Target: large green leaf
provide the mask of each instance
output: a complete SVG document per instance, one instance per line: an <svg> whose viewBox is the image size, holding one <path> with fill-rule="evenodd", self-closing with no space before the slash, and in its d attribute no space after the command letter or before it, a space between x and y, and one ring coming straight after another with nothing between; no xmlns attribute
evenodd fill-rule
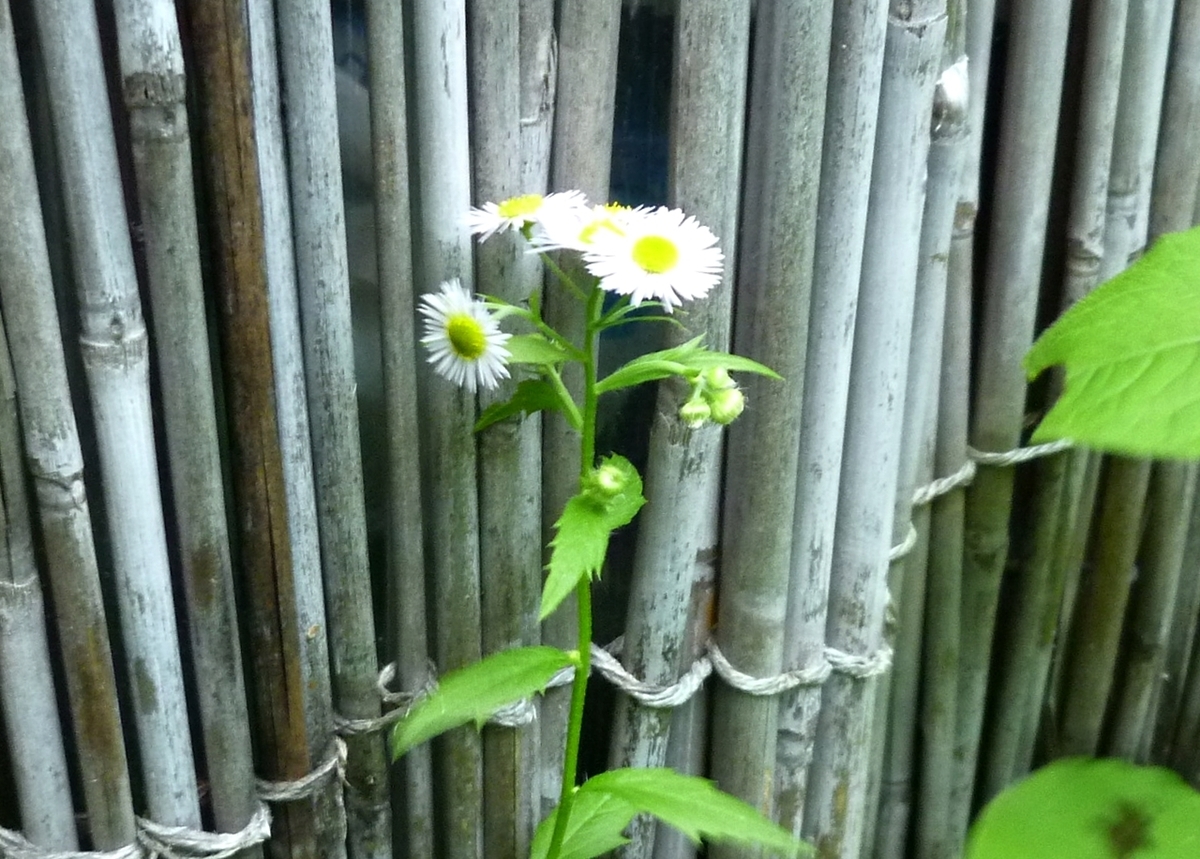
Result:
<svg viewBox="0 0 1200 859"><path fill-rule="evenodd" d="M597 497L597 493L586 488L567 502L562 515L556 524L556 533L551 542L551 556L542 596L540 618L544 619L553 612L584 576L595 578L601 572L611 532L631 521L646 500L642 495L642 481L633 465L623 457L615 455L604 460L597 469L612 469L620 489L607 498Z"/></svg>
<svg viewBox="0 0 1200 859"><path fill-rule="evenodd" d="M559 389L546 379L527 379L519 382L511 398L506 401L493 404L483 411L475 425L475 431L478 432L493 424L518 414L527 416L540 411L558 411L564 413L573 425L577 417L568 410Z"/></svg>
<svg viewBox="0 0 1200 859"><path fill-rule="evenodd" d="M438 687L433 693L417 702L392 731L392 758L398 758L417 745L449 729L471 722L479 726L499 708L544 690L548 682L560 670L577 662L575 657L557 648L541 646L513 649L497 653L469 666L448 673L440 679Z"/></svg>
<svg viewBox="0 0 1200 859"><path fill-rule="evenodd" d="M1037 341L1024 360L1031 378L1053 365L1066 365L1065 391L1033 435L1034 442L1067 437L1089 447L1133 455L1190 459L1200 457L1200 227L1187 232L1164 236L1144 257L1071 307Z"/></svg>
<svg viewBox="0 0 1200 859"><path fill-rule="evenodd" d="M965 859L1190 859L1200 856L1200 795L1172 771L1154 767L1141 767L1116 759L1071 758L1052 763L1000 794L986 807L972 828Z"/></svg>
<svg viewBox="0 0 1200 859"><path fill-rule="evenodd" d="M760 845L783 856L794 857L812 849L785 829L766 818L755 808L742 800L720 791L709 780L679 773L667 768L632 768L607 771L588 780L580 789L580 797L589 793L598 793L623 800L640 813L651 814L682 832L696 844L702 839L712 842L730 842Z"/></svg>
<svg viewBox="0 0 1200 859"><path fill-rule="evenodd" d="M628 802L616 797L596 792L577 793L566 829L559 859L591 859L630 842L622 833L637 812ZM531 848L530 859L546 859L558 813L557 808L538 825Z"/></svg>
<svg viewBox="0 0 1200 859"><path fill-rule="evenodd" d="M596 384L597 393L604 393L675 375L684 375L691 371L698 371L713 367L721 367L733 372L751 372L777 379L781 378L775 371L750 359L726 353L711 351L704 347L702 335L676 347L646 354L630 361Z"/></svg>
<svg viewBox="0 0 1200 859"><path fill-rule="evenodd" d="M578 789L563 843L562 859L591 859L626 842L622 833L636 814L649 814L680 830L696 844L701 840L760 845L778 856L794 857L811 852L811 847L762 815L753 806L718 790L709 780L680 774L668 768L613 769L589 779ZM539 826L530 859L544 859L558 809Z"/></svg>

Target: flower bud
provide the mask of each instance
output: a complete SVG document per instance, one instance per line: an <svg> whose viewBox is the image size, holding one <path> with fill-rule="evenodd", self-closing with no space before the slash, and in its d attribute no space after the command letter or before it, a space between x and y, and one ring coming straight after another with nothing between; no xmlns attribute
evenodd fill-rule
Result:
<svg viewBox="0 0 1200 859"><path fill-rule="evenodd" d="M609 462L604 462L591 471L584 480L582 488L584 494L591 500L603 506L607 506L611 501L625 491L628 481L627 475L617 466Z"/></svg>
<svg viewBox="0 0 1200 859"><path fill-rule="evenodd" d="M745 398L740 389L734 387L712 392L708 399L712 420L716 423L723 425L729 424L741 414L745 406Z"/></svg>
<svg viewBox="0 0 1200 859"><path fill-rule="evenodd" d="M736 384L726 369L720 366L707 368L701 375L702 384L710 390L715 391L736 387Z"/></svg>
<svg viewBox="0 0 1200 859"><path fill-rule="evenodd" d="M712 416L710 405L701 396L689 400L681 406L679 413L680 418L690 429L698 429L706 424Z"/></svg>

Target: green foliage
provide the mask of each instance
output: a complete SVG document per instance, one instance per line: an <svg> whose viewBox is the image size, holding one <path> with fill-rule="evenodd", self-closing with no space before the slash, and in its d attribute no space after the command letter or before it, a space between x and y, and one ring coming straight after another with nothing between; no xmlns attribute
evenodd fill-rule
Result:
<svg viewBox="0 0 1200 859"><path fill-rule="evenodd" d="M1089 447L1132 455L1191 459L1200 457L1200 227L1181 233L1164 236L1143 258L1068 309L1037 341L1024 360L1030 378L1056 363L1066 365L1065 391L1033 435L1034 442L1067 437Z"/></svg>
<svg viewBox="0 0 1200 859"><path fill-rule="evenodd" d="M965 859L1184 859L1200 856L1200 795L1172 771L1155 767L1141 767L1116 759L1071 758L1052 763L1000 794L985 809L971 830Z"/></svg>
<svg viewBox="0 0 1200 859"><path fill-rule="evenodd" d="M554 366L575 358L558 344L539 334L513 335L505 345L510 354L509 363Z"/></svg>
<svg viewBox="0 0 1200 859"><path fill-rule="evenodd" d="M491 405L482 412L475 426L475 431L478 432L493 424L518 414L527 416L540 411L558 411L564 413L573 424L578 420L577 410L567 409L562 397L561 390L546 379L528 379L519 382L513 395L509 400Z"/></svg>
<svg viewBox="0 0 1200 859"><path fill-rule="evenodd" d="M447 730L471 722L480 727L497 709L543 690L556 672L577 662L577 657L553 647L539 646L502 651L471 665L444 675L434 692L417 702L393 730L391 739L393 759L398 758L419 744Z"/></svg>
<svg viewBox="0 0 1200 859"><path fill-rule="evenodd" d="M717 789L711 782L698 777L682 775L666 768L612 770L591 778L579 788L563 845L563 859L591 859L626 842L621 833L636 814L650 814L681 831L696 844L701 840L761 845L779 855L794 857L810 849L786 830L762 816L754 807ZM545 859L557 811L540 825L534 841L531 859Z"/></svg>
<svg viewBox="0 0 1200 859"><path fill-rule="evenodd" d="M616 470L622 477L620 488L605 501L599 500L594 492L587 487L567 503L556 525L556 533L551 543L552 552L542 597L540 620L551 614L584 576L597 577L602 567L611 531L630 522L645 502L642 492L642 481L633 465L623 457L615 455L605 459L599 468Z"/></svg>
<svg viewBox="0 0 1200 859"><path fill-rule="evenodd" d="M711 351L702 346L701 336L673 348L647 354L633 359L596 384L596 392L600 394L675 375L684 376L694 375L703 369L720 367L730 371L752 372L775 379L781 378L777 373L763 365L750 359L722 352Z"/></svg>

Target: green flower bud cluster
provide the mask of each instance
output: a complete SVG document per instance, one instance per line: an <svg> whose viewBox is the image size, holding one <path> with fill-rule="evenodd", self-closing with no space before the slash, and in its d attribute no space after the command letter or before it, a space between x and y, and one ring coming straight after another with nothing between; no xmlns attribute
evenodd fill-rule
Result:
<svg viewBox="0 0 1200 859"><path fill-rule="evenodd" d="M680 409L680 417L691 429L697 429L710 422L725 426L735 420L745 408L745 397L726 369L722 367L712 367L700 372L692 381L692 393Z"/></svg>

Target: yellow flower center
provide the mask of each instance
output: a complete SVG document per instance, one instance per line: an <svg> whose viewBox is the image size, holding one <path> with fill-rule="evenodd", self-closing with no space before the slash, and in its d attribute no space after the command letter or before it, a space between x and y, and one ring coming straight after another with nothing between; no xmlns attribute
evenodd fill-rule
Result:
<svg viewBox="0 0 1200 859"><path fill-rule="evenodd" d="M649 273L660 274L667 272L674 268L678 262L679 254L677 245L665 236L649 235L636 240L632 250L632 257L635 263Z"/></svg>
<svg viewBox="0 0 1200 859"><path fill-rule="evenodd" d="M477 320L468 314L459 313L450 316L446 323L446 332L452 348L459 357L468 361L478 360L486 350L487 343L483 328Z"/></svg>
<svg viewBox="0 0 1200 859"><path fill-rule="evenodd" d="M529 220L542 204L543 198L540 194L527 194L508 199L497 205L498 214L505 219L513 219L520 218Z"/></svg>

